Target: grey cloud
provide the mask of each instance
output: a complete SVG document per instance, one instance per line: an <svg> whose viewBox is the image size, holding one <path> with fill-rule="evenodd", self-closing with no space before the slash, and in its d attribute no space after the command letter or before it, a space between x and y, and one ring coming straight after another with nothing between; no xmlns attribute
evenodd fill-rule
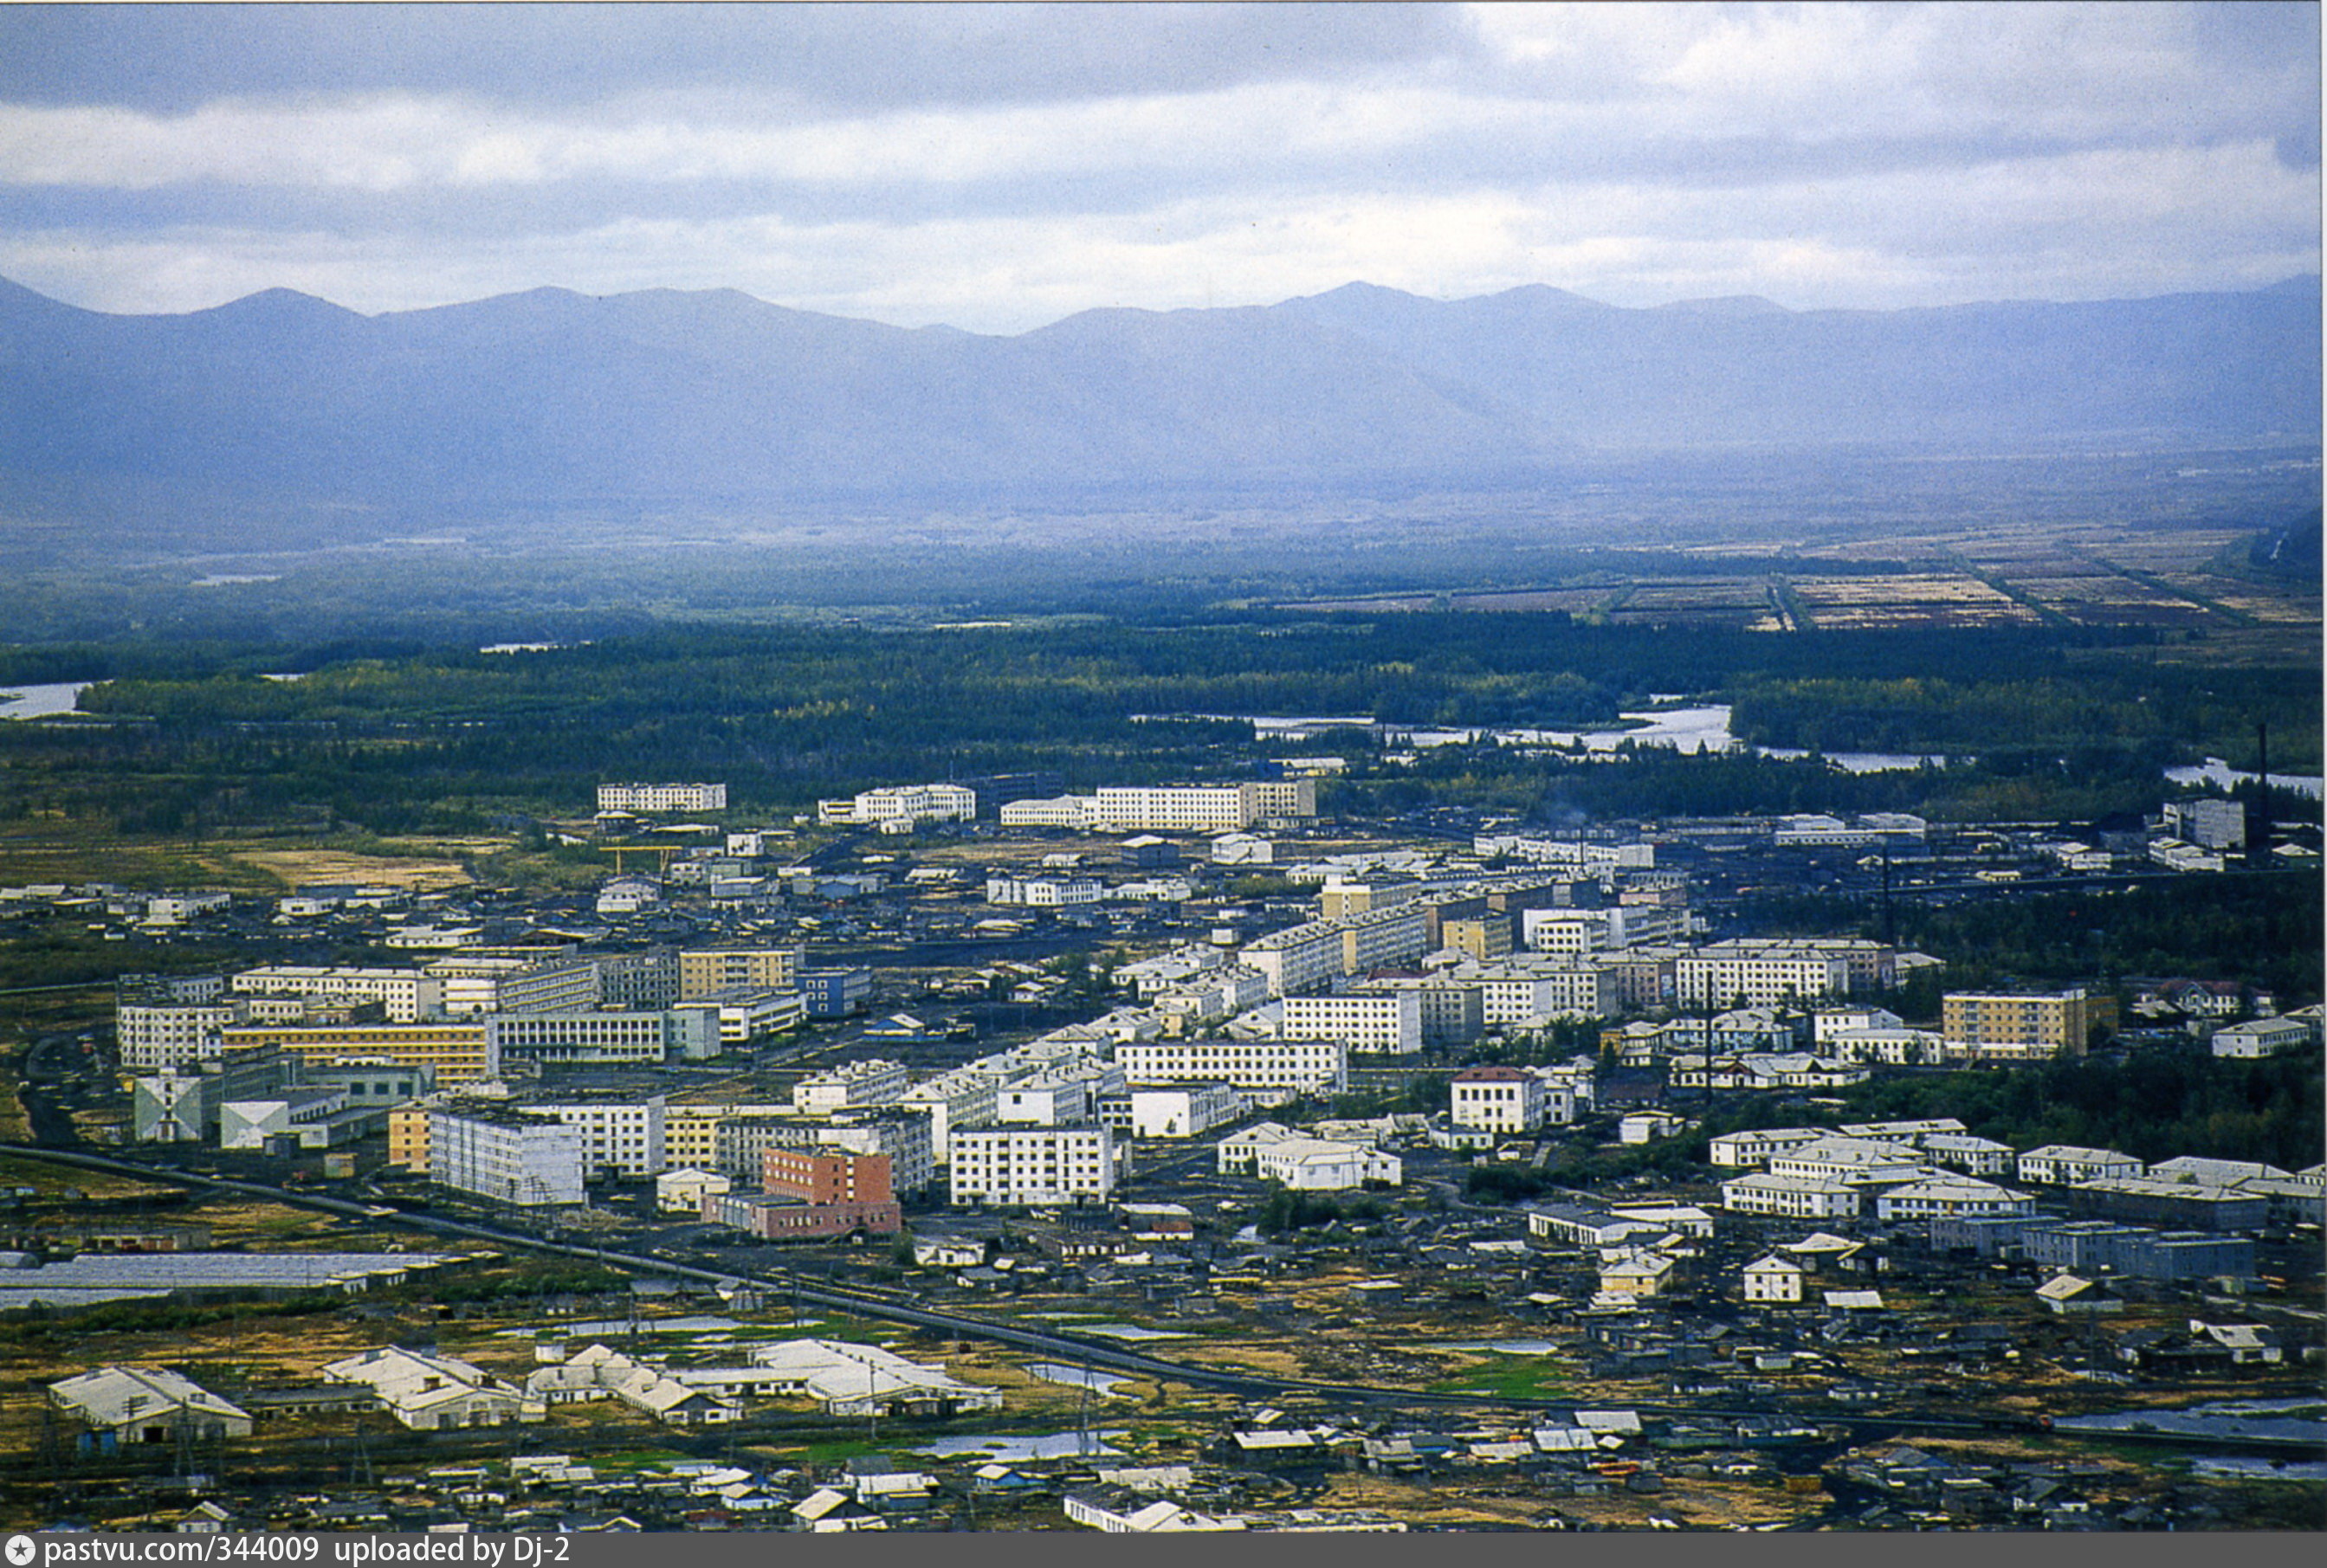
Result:
<svg viewBox="0 0 2327 1568"><path fill-rule="evenodd" d="M41 104L98 103L174 114L222 96L267 97L388 91L454 94L519 105L587 104L641 92L720 90L780 94L804 104L865 107L1025 101L1206 88L1298 76L1330 78L1387 64L1409 64L1470 48L1470 32L1453 7L1432 5L0 5L0 100Z"/></svg>

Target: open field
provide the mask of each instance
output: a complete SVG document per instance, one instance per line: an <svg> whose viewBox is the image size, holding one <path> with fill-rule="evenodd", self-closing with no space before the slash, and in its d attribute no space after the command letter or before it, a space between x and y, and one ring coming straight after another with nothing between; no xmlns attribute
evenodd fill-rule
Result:
<svg viewBox="0 0 2327 1568"><path fill-rule="evenodd" d="M319 883L350 882L425 891L468 885L472 879L461 864L450 861L388 855L375 856L326 850L287 848L233 852L230 859L259 869L286 888Z"/></svg>

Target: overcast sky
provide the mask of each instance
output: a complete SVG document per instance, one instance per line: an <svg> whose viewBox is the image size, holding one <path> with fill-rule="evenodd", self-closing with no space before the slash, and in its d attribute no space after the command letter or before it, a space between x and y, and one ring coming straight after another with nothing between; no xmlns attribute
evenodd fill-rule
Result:
<svg viewBox="0 0 2327 1568"><path fill-rule="evenodd" d="M2320 268L2320 12L2311 5L1206 6L954 5L0 6L0 275L93 310L195 310L278 285L376 313L555 285L587 292L730 286L781 304L901 323L1015 332L1089 307L1263 304L1360 279L1448 299L1545 282L1621 305L1752 293L1797 309L2101 297L2256 286Z"/></svg>

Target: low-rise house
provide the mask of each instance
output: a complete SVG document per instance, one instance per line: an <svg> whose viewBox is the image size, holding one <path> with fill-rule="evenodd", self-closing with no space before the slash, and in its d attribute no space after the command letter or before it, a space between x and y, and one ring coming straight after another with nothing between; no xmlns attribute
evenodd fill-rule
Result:
<svg viewBox="0 0 2327 1568"><path fill-rule="evenodd" d="M1773 1253L1747 1264L1742 1273L1743 1297L1748 1303L1799 1304L1803 1299L1803 1288L1808 1271L1800 1265Z"/></svg>
<svg viewBox="0 0 2327 1568"><path fill-rule="evenodd" d="M660 1369L595 1343L568 1357L564 1362L537 1368L527 1380L526 1392L551 1405L612 1397L668 1425L721 1424L742 1419L743 1405L714 1390L683 1382Z"/></svg>
<svg viewBox="0 0 2327 1568"><path fill-rule="evenodd" d="M999 1391L962 1384L939 1367L912 1362L878 1347L802 1339L763 1348L753 1352L752 1362L771 1375L773 1381L762 1386L767 1391L805 1395L820 1401L827 1414L847 1416L905 1414L947 1415L1000 1407L1003 1399Z"/></svg>
<svg viewBox="0 0 2327 1568"><path fill-rule="evenodd" d="M173 1371L107 1366L51 1385L50 1404L106 1444L168 1443L184 1436L195 1439L248 1436L254 1424L250 1414Z"/></svg>
<svg viewBox="0 0 2327 1568"><path fill-rule="evenodd" d="M369 1386L384 1405L407 1429L443 1430L541 1421L546 1418L546 1403L466 1361L432 1353L389 1348L371 1350L326 1366L321 1371L328 1380Z"/></svg>
<svg viewBox="0 0 2327 1568"><path fill-rule="evenodd" d="M1070 1522L1111 1534L1131 1534L1240 1531L1246 1526L1241 1519L1200 1514L1167 1498L1148 1498L1123 1489L1100 1487L1070 1490L1062 1499L1065 1515Z"/></svg>
<svg viewBox="0 0 2327 1568"><path fill-rule="evenodd" d="M667 1213L701 1214L704 1197L707 1194L723 1194L733 1190L733 1179L725 1174L690 1166L663 1172L656 1178L658 1209Z"/></svg>
<svg viewBox="0 0 2327 1568"><path fill-rule="evenodd" d="M2070 1185L2085 1181L2136 1177L2145 1174L2144 1162L2115 1151L2051 1143L2019 1154L2014 1173L2019 1181L2047 1185Z"/></svg>

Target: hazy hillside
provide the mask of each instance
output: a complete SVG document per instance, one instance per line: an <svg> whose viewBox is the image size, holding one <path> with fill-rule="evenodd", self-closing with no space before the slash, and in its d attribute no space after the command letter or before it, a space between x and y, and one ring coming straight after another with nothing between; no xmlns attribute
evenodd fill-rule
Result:
<svg viewBox="0 0 2327 1568"><path fill-rule="evenodd" d="M2089 433L2232 441L2318 429L2320 295L2314 277L2259 292L2070 305L2006 304L1891 313L1791 313L1755 299L1620 310L1545 286L1444 303L1360 285L1264 309L1089 313L1012 339L895 328L783 309L730 291L587 297L552 288L437 309L366 317L281 289L188 315L135 317L85 313L0 281L0 480L51 496L125 481L271 500L712 504L939 493L1032 496L1056 487L1165 484L1331 486L1370 481L1510 481L1575 453L1606 449L1911 443L1989 450Z"/></svg>

